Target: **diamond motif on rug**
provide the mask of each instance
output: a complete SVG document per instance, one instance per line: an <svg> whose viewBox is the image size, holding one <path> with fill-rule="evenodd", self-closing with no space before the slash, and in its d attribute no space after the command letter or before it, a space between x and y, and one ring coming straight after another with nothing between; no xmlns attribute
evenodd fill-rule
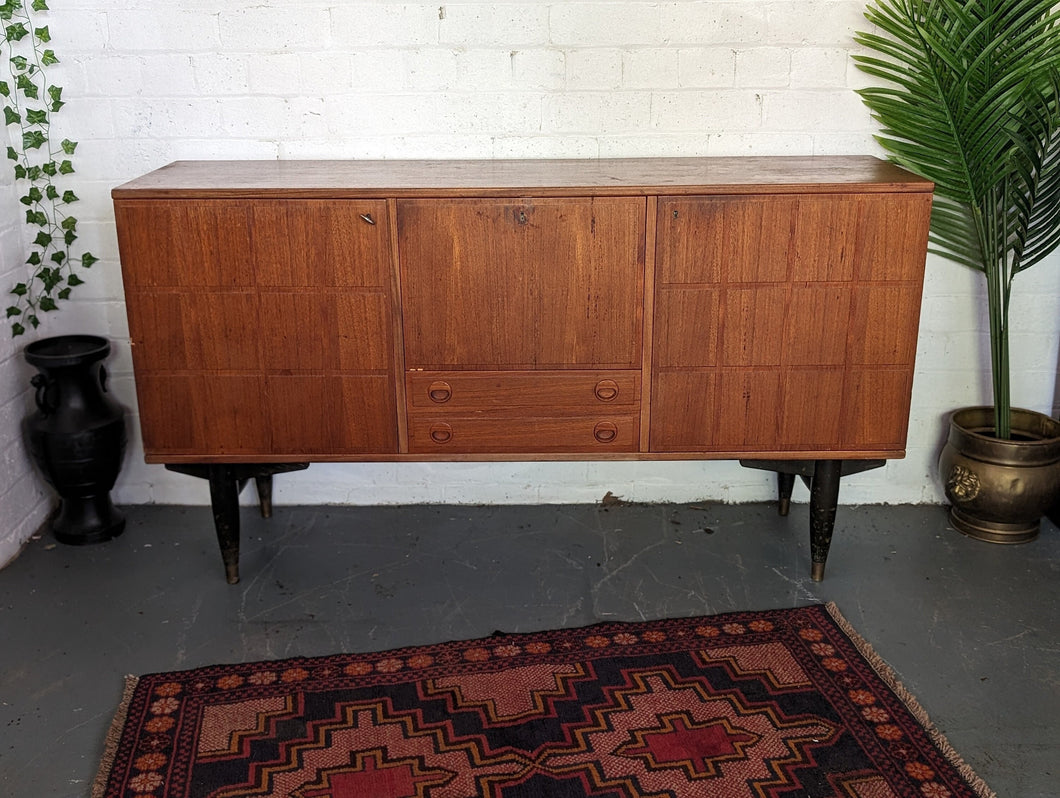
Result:
<svg viewBox="0 0 1060 798"><path fill-rule="evenodd" d="M987 798L993 794L926 723L923 712L833 607L816 607L509 635L386 652L220 666L144 676L130 683L92 798L512 798Z"/></svg>

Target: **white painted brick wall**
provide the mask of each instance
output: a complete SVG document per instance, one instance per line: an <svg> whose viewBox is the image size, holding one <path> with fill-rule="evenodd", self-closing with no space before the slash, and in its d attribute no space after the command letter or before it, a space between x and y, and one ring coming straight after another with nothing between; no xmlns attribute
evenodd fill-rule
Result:
<svg viewBox="0 0 1060 798"><path fill-rule="evenodd" d="M125 180L179 158L573 157L877 153L871 120L853 90L867 81L850 63L851 34L863 26L861 0L670 0L666 2L342 2L319 0L161 0L148 4L124 0L72 0L55 6L48 17L69 103L57 120L61 134L79 140L79 172L71 185L83 199L79 212L85 237L102 260L70 306L41 332L48 334L87 329L114 338L114 389L131 409L135 404L109 190ZM609 490L635 500L757 500L772 495L770 476L728 463L659 463L323 465L277 479L277 501L356 502L420 502L594 501ZM934 471L944 415L953 407L989 400L980 281L974 273L932 258L928 272L907 459L847 481L841 496L847 503L940 501ZM1060 319L1060 270L1056 259L1019 278L1014 316L1015 401L1042 411L1054 408ZM115 496L124 502L205 502L205 485L142 463L133 413L130 457ZM4 483L31 519L39 512L41 490L18 458L4 460ZM6 342L0 352L5 386L18 384L17 346ZM10 229L0 234L6 271L17 261ZM4 416L3 442L17 441L17 412ZM0 547L29 533L6 523ZM5 401L25 403L25 393L16 391Z"/></svg>

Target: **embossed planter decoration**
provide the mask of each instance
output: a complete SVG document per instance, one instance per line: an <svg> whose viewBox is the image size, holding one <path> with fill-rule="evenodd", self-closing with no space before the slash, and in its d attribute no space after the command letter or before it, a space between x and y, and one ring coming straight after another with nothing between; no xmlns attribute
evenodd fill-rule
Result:
<svg viewBox="0 0 1060 798"><path fill-rule="evenodd" d="M939 458L939 473L945 484L945 493L951 504L950 521L961 532L977 539L998 543L1017 543L1029 541L1038 535L1042 514L1060 497L1060 423L1046 415L1018 408L1012 410L1012 441L993 438L993 407L971 407L958 410L951 415L948 440Z"/></svg>
<svg viewBox="0 0 1060 798"><path fill-rule="evenodd" d="M38 340L25 347L24 357L41 372L33 377L37 410L24 420L24 428L29 451L49 483L56 489L62 500L59 512L49 525L56 539L67 544L84 544L101 542L120 535L125 528L125 518L112 504L109 494L119 473L126 444L125 411L107 392L104 360L110 353L110 344L105 338L87 335L66 335Z"/></svg>

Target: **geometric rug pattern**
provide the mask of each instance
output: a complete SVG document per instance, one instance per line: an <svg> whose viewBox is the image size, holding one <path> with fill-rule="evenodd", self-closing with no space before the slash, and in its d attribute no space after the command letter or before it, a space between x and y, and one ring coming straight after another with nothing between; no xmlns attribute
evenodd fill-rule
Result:
<svg viewBox="0 0 1060 798"><path fill-rule="evenodd" d="M581 798L983 798L994 795L932 728L921 708L831 604L804 608L635 623L616 623L539 633L507 635L383 652L216 666L130 678L93 794L94 798Z"/></svg>

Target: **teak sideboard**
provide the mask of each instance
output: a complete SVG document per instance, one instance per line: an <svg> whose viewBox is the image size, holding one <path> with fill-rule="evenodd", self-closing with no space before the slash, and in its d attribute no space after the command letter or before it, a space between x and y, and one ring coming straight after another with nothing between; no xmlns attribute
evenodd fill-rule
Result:
<svg viewBox="0 0 1060 798"><path fill-rule="evenodd" d="M597 160L175 162L113 190L145 460L209 479L217 532L229 582L238 580L238 491L245 480L257 478L264 513L270 510L270 475L322 461L625 459L732 459L777 471L783 513L797 474L810 482L812 577L821 579L834 524L840 477L904 455L933 184L873 157L749 157Z"/></svg>

